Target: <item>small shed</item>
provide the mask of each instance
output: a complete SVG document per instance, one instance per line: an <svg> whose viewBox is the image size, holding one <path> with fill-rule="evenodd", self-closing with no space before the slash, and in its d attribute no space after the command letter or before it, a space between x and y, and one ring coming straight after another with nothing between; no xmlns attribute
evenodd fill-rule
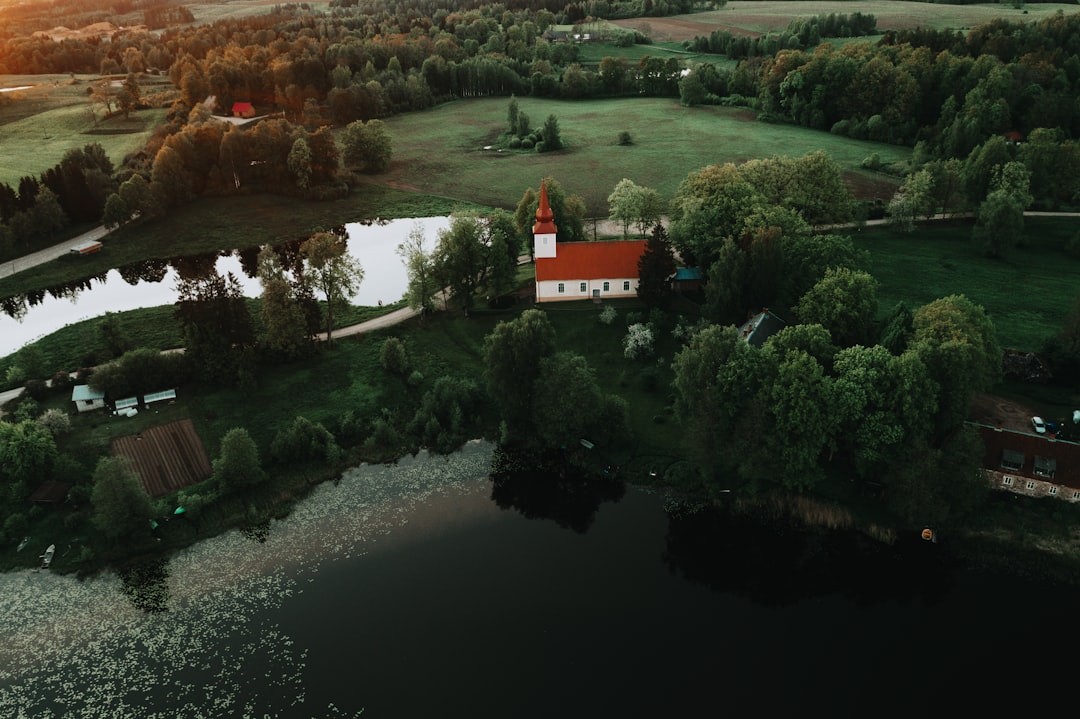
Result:
<svg viewBox="0 0 1080 719"><path fill-rule="evenodd" d="M104 393L96 390L91 389L89 385L84 384L82 385L75 385L72 389L71 399L76 405L78 411L81 412L91 411L105 407Z"/></svg>
<svg viewBox="0 0 1080 719"><path fill-rule="evenodd" d="M255 116L255 110L251 102L235 102L232 107L232 113L233 117L250 118Z"/></svg>
<svg viewBox="0 0 1080 719"><path fill-rule="evenodd" d="M675 291L682 292L700 290L702 281L702 274L699 268L693 267L683 267L677 269L674 277L672 280L672 287Z"/></svg>
<svg viewBox="0 0 1080 719"><path fill-rule="evenodd" d="M115 410L119 411L138 406L138 397L136 396L122 399L116 401L114 406Z"/></svg>

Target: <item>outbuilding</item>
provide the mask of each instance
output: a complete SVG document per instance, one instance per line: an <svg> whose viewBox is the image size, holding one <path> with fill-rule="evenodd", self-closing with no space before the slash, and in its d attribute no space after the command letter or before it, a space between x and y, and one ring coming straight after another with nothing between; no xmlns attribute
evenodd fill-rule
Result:
<svg viewBox="0 0 1080 719"><path fill-rule="evenodd" d="M76 405L77 411L82 412L91 411L105 407L104 393L93 389L88 385L85 384L81 385L75 385L72 389L71 399Z"/></svg>

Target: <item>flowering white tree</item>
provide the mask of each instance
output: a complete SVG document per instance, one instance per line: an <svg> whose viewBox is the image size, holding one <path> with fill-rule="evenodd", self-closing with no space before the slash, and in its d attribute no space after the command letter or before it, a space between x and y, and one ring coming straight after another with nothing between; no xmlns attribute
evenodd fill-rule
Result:
<svg viewBox="0 0 1080 719"><path fill-rule="evenodd" d="M623 341L624 355L627 359L643 359L652 355L654 351L654 337L651 324L636 323L629 326Z"/></svg>

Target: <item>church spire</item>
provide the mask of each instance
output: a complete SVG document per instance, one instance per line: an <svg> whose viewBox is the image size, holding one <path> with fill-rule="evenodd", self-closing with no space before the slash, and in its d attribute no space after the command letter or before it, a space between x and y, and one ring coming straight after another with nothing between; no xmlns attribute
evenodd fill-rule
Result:
<svg viewBox="0 0 1080 719"><path fill-rule="evenodd" d="M539 200L539 204L535 216L536 221L533 228L533 235L553 235L557 234L557 229L554 223L554 216L549 204L546 187L546 183L542 181Z"/></svg>

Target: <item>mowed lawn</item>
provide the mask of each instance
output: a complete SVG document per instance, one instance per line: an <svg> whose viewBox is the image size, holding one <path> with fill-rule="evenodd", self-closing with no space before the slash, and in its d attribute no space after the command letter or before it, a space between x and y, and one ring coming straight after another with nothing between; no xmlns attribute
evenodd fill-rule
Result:
<svg viewBox="0 0 1080 719"><path fill-rule="evenodd" d="M495 142L506 123L508 97L454 101L426 111L386 119L395 154L390 171L376 179L401 189L462 199L486 205L514 208L527 187L538 188L543 176L555 177L568 193L582 195L591 213L607 216L607 196L623 177L656 190L668 200L689 173L708 165L778 155L799 156L822 149L852 173L863 159L876 152L884 163L908 160L910 148L854 140L791 125L762 123L749 110L721 107L684 107L675 99L653 98L577 101L519 98L519 107L538 128L551 113L557 117L565 149L548 153L484 150ZM616 141L621 130L631 133L633 145L619 146Z"/></svg>
<svg viewBox="0 0 1080 719"><path fill-rule="evenodd" d="M999 17L1022 22L1035 22L1060 10L1067 14L1078 12L1077 5L1058 3L1024 4L1021 9L1015 9L1009 3L954 5L896 0L863 0L843 3L814 0L734 0L719 10L662 18L639 18L611 21L620 27L639 30L655 41L679 41L692 39L697 36L708 37L714 30L727 30L733 33L754 36L785 29L792 19L814 17L819 15L860 13L875 16L880 31L922 28L945 29L967 29Z"/></svg>
<svg viewBox="0 0 1080 719"><path fill-rule="evenodd" d="M1080 231L1080 217L1056 218L1028 217L1025 222L1027 240L1024 246L1009 250L1003 259L990 259L982 256L971 246L971 223L920 227L910 234L883 228L868 229L853 234L857 244L871 253L871 274L881 283L879 289L880 314L884 316L901 300L913 309L939 298L960 293L986 309L998 330L999 341L1003 347L1026 351L1039 351L1045 338L1059 331L1080 287L1080 259L1064 250L1066 242Z"/></svg>

